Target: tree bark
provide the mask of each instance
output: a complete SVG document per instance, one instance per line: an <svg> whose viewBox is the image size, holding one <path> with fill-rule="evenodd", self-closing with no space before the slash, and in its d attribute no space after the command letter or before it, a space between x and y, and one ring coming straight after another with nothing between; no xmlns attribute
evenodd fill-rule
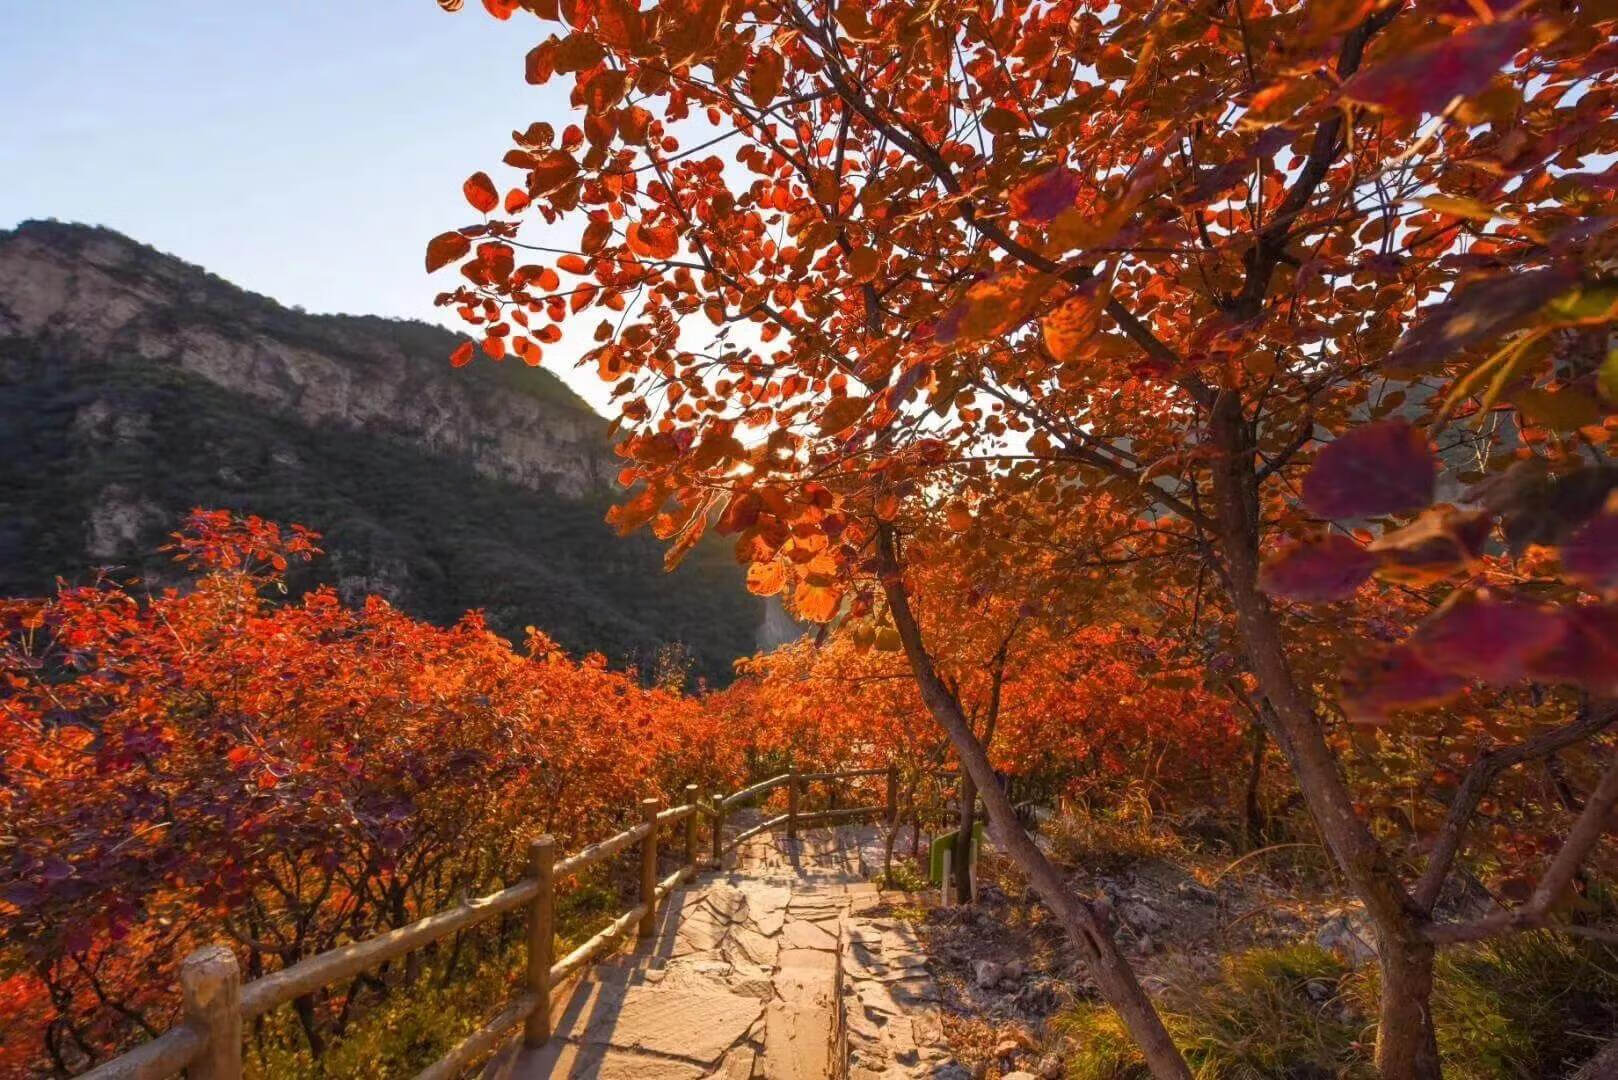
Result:
<svg viewBox="0 0 1618 1080"><path fill-rule="evenodd" d="M978 792L972 777L963 767L959 805L959 827L952 857L953 862L955 897L957 903L964 904L971 902L971 836L975 821L975 815Z"/></svg>
<svg viewBox="0 0 1618 1080"><path fill-rule="evenodd" d="M1354 802L1316 716L1312 697L1299 685L1289 666L1279 619L1258 587L1260 510L1253 430L1236 395L1226 390L1217 398L1209 423L1214 444L1220 452L1212 470L1219 549L1224 558L1225 580L1245 656L1274 712L1268 715L1277 743L1332 854L1376 929L1382 978L1380 1020L1374 1056L1382 1080L1437 1080L1440 1074L1430 1007L1432 953L1421 933L1427 918L1402 884L1392 861L1354 809Z"/></svg>
<svg viewBox="0 0 1618 1080"><path fill-rule="evenodd" d="M1244 831L1249 850L1256 850L1263 845L1264 835L1267 826L1261 799L1263 763L1267 742L1267 736L1261 722L1255 721L1251 726L1252 752L1244 799Z"/></svg>
<svg viewBox="0 0 1618 1080"><path fill-rule="evenodd" d="M1112 1006L1144 1055L1152 1075L1160 1080L1191 1080L1191 1072L1166 1031L1157 1012L1101 918L1066 885L1058 871L1018 825L1011 804L996 781L987 756L959 702L940 679L927 652L902 579L892 530L884 525L878 535L884 591L922 699L949 738L964 768L982 792L989 830L997 845L1018 864L1065 930L1107 1002Z"/></svg>

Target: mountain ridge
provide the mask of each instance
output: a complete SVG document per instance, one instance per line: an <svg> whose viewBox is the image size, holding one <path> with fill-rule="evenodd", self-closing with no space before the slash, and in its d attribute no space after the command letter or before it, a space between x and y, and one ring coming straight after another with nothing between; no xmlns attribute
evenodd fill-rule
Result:
<svg viewBox="0 0 1618 1080"><path fill-rule="evenodd" d="M36 221L0 233L0 432L16 451L0 468L0 594L42 590L57 573L80 578L106 562L123 565L161 585L169 569L149 554L191 505L222 506L322 530L331 554L311 580L335 584L348 600L375 591L414 614L442 622L479 607L504 634L538 624L572 651L600 651L613 661L650 667L673 645L690 654L696 673L723 681L732 659L759 645L765 607L742 588L740 571L721 544L705 544L673 575L662 574L660 546L648 536L617 538L601 519L617 491L607 423L549 371L505 363L451 369L445 359L461 337L431 324L371 316L310 314L289 308L104 227Z"/></svg>

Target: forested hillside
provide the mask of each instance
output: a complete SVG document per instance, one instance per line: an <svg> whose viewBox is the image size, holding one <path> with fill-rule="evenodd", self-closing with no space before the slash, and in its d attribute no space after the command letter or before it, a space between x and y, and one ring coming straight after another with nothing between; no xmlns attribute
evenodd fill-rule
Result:
<svg viewBox="0 0 1618 1080"><path fill-rule="evenodd" d="M315 316L287 309L107 230L36 222L0 236L0 438L0 595L39 595L59 574L77 581L99 566L118 565L162 584L174 572L154 551L193 506L225 507L320 529L331 557L292 585L333 584L349 601L376 592L421 617L444 624L477 607L507 634L535 623L574 652L600 651L612 662L650 666L662 648L677 643L690 653L697 674L724 681L733 657L753 650L764 606L744 592L729 551L704 545L676 575L665 575L659 546L650 536L619 540L602 520L613 496L614 467L603 421L548 371L514 364L454 371L443 361L455 337L425 324L362 317Z"/></svg>

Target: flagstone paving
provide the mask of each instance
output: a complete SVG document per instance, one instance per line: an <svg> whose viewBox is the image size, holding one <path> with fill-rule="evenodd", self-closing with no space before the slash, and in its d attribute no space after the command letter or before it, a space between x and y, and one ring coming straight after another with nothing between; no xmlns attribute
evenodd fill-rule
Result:
<svg viewBox="0 0 1618 1080"><path fill-rule="evenodd" d="M806 831L795 840L765 833L744 844L729 865L671 894L659 914L656 933L633 951L596 965L553 1004L553 1039L538 1051L510 1046L484 1070L490 1080L536 1080L553 1077L611 1080L870 1080L907 1077L965 1078L944 1047L936 991L915 938L902 922L879 915L883 898L867 873L881 858L880 832L872 826Z"/></svg>

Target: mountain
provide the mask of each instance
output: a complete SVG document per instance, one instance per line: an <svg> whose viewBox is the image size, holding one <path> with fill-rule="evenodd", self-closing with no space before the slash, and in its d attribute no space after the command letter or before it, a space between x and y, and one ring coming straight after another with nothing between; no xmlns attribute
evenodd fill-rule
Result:
<svg viewBox="0 0 1618 1080"><path fill-rule="evenodd" d="M0 478L0 595L33 594L49 588L57 574L74 581L112 564L159 584L172 579L173 567L152 552L192 506L229 508L318 529L328 552L297 585L330 582L349 600L374 592L418 616L442 623L478 607L503 634L537 625L570 649L648 668L663 647L678 644L691 657L694 673L723 682L734 657L754 651L766 626L766 606L748 593L724 544L704 543L672 574L663 573L661 544L645 534L620 539L601 519L616 493L607 424L551 373L512 362L451 369L446 358L460 338L439 326L373 317L309 314L280 305L105 228L32 221L0 234Z"/></svg>

